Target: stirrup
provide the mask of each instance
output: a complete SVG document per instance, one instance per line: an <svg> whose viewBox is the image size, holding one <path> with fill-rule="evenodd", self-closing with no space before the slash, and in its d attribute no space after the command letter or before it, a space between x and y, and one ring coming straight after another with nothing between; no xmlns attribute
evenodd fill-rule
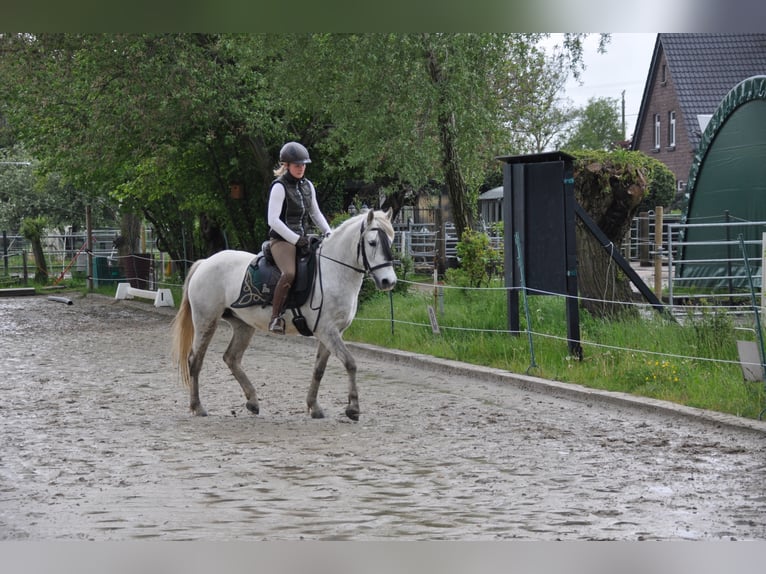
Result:
<svg viewBox="0 0 766 574"><path fill-rule="evenodd" d="M279 316L272 319L269 325L269 331L276 334L285 334L285 322L283 316Z"/></svg>

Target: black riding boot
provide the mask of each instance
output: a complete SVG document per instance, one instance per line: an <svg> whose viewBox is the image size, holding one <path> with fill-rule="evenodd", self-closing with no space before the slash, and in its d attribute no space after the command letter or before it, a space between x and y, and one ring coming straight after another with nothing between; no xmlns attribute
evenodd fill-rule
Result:
<svg viewBox="0 0 766 574"><path fill-rule="evenodd" d="M285 322L282 316L284 305L291 287L291 283L285 279L284 275L278 280L272 300L272 316L269 325L269 331L276 334L285 334Z"/></svg>

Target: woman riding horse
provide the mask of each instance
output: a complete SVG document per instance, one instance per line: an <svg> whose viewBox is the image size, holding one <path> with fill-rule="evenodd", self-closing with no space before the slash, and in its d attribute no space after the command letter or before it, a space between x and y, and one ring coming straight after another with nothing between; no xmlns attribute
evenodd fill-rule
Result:
<svg viewBox="0 0 766 574"><path fill-rule="evenodd" d="M296 248L305 248L308 244L307 236L309 217L325 236L330 235L330 226L318 206L315 189L311 181L304 177L307 163L312 163L307 149L299 142L288 142L281 149L279 158L280 166L273 172L276 177L269 188L268 217L270 245L272 255L281 274L276 286L272 302L272 314L268 331L278 334L285 334L284 305L295 277L296 269Z"/></svg>

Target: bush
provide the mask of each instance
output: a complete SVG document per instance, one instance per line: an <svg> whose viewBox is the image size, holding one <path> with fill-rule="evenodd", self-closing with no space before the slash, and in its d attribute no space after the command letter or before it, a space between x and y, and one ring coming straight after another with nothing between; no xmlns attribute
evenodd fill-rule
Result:
<svg viewBox="0 0 766 574"><path fill-rule="evenodd" d="M468 276L468 287L480 287L483 281L487 286L494 276L502 272L502 259L499 253L491 248L489 238L486 234L469 229L465 230L460 240L456 246L457 255L459 259L461 270Z"/></svg>

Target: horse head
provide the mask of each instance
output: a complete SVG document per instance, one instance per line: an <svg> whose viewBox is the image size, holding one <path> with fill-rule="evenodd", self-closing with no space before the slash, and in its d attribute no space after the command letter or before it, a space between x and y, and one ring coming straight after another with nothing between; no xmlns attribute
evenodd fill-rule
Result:
<svg viewBox="0 0 766 574"><path fill-rule="evenodd" d="M361 236L358 249L361 255L364 268L373 278L378 289L385 291L393 289L397 281L396 275L393 268L393 258L392 244L394 237L394 230L391 221L392 210L390 208L387 212L372 210L368 211L361 228Z"/></svg>
<svg viewBox="0 0 766 574"><path fill-rule="evenodd" d="M328 253L321 252L320 256L362 273L370 273L378 289L386 291L393 289L397 280L393 267L393 257L392 246L394 231L391 221L392 211L369 210L346 220L324 241ZM346 246L337 251L335 246ZM341 253L345 253L343 257L335 257ZM351 246L356 243L356 252Z"/></svg>

